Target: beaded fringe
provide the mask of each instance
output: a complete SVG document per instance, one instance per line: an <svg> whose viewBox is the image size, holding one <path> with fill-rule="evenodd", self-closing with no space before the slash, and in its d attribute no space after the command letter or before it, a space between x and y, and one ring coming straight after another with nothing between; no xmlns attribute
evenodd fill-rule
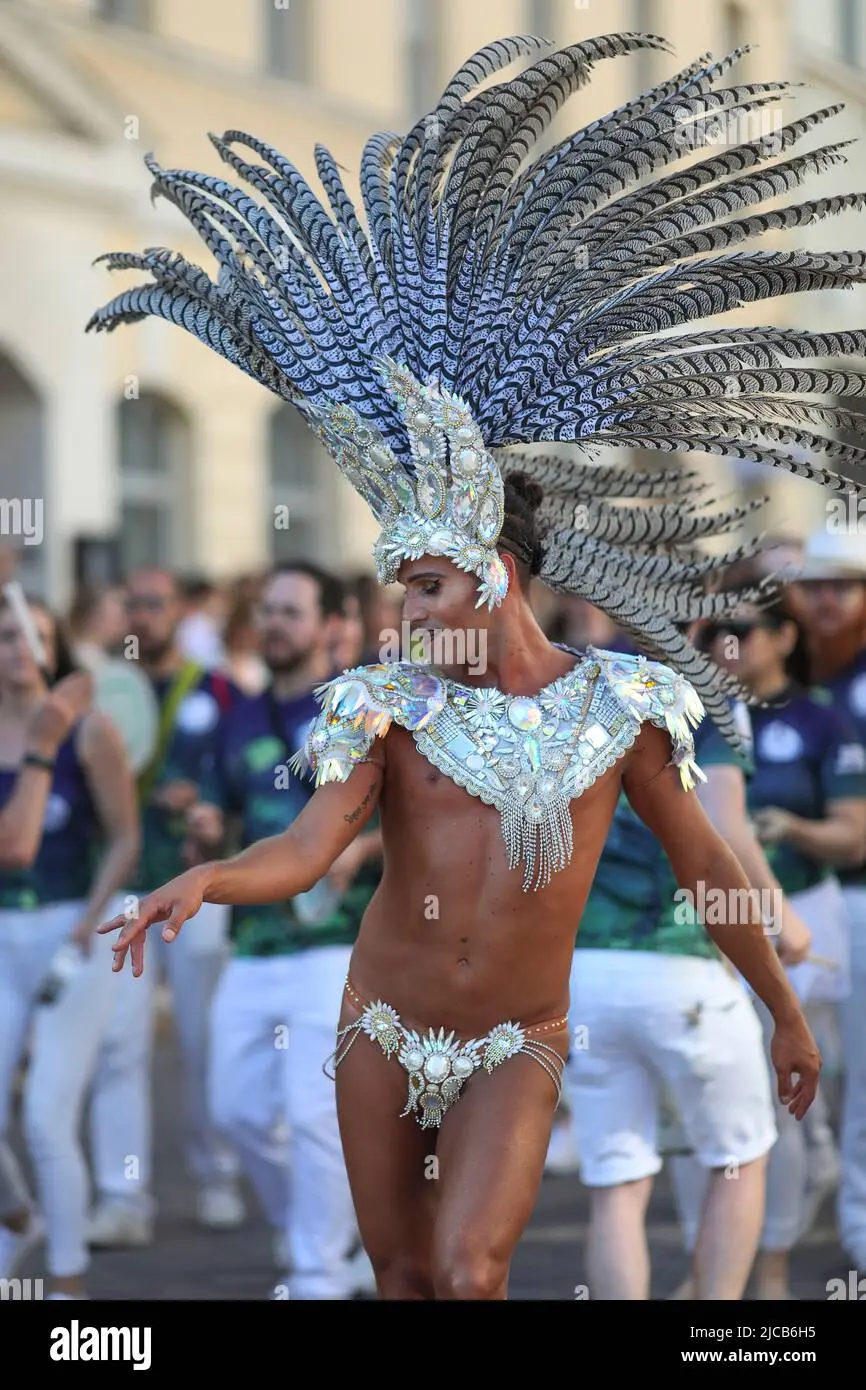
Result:
<svg viewBox="0 0 866 1390"><path fill-rule="evenodd" d="M524 892L547 886L554 874L562 869L570 862L573 851L573 832L569 799L559 797L547 805L542 819L535 821L528 818L524 807L508 803L501 812L502 832L508 852L510 870L524 863Z"/></svg>

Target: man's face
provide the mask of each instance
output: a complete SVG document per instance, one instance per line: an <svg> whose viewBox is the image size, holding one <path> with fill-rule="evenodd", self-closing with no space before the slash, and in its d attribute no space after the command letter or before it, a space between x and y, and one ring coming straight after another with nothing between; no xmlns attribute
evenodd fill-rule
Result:
<svg viewBox="0 0 866 1390"><path fill-rule="evenodd" d="M330 654L332 665L338 670L344 670L357 665L361 662L364 653L365 631L360 605L355 595L349 595L346 601L344 616L340 622L331 645Z"/></svg>
<svg viewBox="0 0 866 1390"><path fill-rule="evenodd" d="M837 579L799 581L790 587L795 609L809 632L814 636L830 639L866 628L866 579Z"/></svg>
<svg viewBox="0 0 866 1390"><path fill-rule="evenodd" d="M128 633L138 639L140 656L145 662L156 661L168 652L174 643L175 633L182 616L182 604L172 576L161 571L142 571L129 578L125 600Z"/></svg>
<svg viewBox="0 0 866 1390"><path fill-rule="evenodd" d="M289 673L323 651L333 639L338 619L323 619L318 583L309 575L291 572L275 576L265 587L257 611L257 625L260 636L262 657L272 672Z"/></svg>
<svg viewBox="0 0 866 1390"><path fill-rule="evenodd" d="M477 607L479 581L476 575L466 573L442 557L424 556L417 560L402 562L398 578L405 591L403 606L403 619L409 623L412 636L423 634L435 645L437 632L455 633L456 637L451 644L454 650L453 659L449 661L447 653L442 660L433 664L465 664L458 652L486 651L487 634L496 619L496 614L490 614L485 606ZM444 653L448 644L443 641L441 645Z"/></svg>

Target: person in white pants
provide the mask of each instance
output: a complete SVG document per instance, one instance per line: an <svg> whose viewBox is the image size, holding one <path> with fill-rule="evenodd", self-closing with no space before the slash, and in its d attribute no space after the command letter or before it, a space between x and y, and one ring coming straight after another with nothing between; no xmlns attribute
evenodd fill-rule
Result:
<svg viewBox="0 0 866 1390"><path fill-rule="evenodd" d="M808 540L802 574L788 592L806 629L814 678L856 730L861 742L866 743L866 549L862 533L820 531ZM850 994L841 1006L841 1030L844 1077L840 1137L841 1171L837 1208L841 1241L859 1271L866 1271L866 844L859 864L839 871L850 936Z"/></svg>
<svg viewBox="0 0 866 1390"><path fill-rule="evenodd" d="M150 680L160 708L158 745L151 764L139 778L143 841L142 859L130 888L130 900L149 891L162 877L184 869L185 813L200 797L200 783L212 765L215 735L221 711L241 694L223 676L184 659L176 640L183 607L176 577L162 570L144 570L131 575L124 594L130 635L126 639ZM153 1238L154 1200L151 1191L151 1076L154 992L151 981L135 981L119 993L98 1062L89 1116L97 1199L87 1234L92 1246L102 1247L147 1245ZM180 952L163 954L184 1071L187 1169L197 1188L197 1218L210 1229L231 1229L243 1222L245 1211L238 1185L238 1158L211 1120L207 1092L210 1014L214 991L227 958L228 909L214 905L203 916L199 935Z"/></svg>
<svg viewBox="0 0 866 1390"><path fill-rule="evenodd" d="M160 975L168 981L184 1063L186 1146L190 1170L212 1184L203 1188L199 1209L201 1223L215 1228L235 1226L235 1165L218 1141L214 1144L208 1098L210 1019L215 992L227 958L227 908L207 903L200 915L202 933L174 953L161 940L155 943L154 954L157 970L137 981L128 973L118 979L111 1015L102 1039L93 1083L90 1114L90 1144L94 1183L102 1201L88 1227L88 1240L94 1246L142 1246L152 1243L156 1203L152 1195L152 1096L151 1073L156 1004L155 983ZM214 1172L226 1175L226 1190L213 1180ZM227 1219L219 1219L225 1206Z"/></svg>
<svg viewBox="0 0 866 1390"><path fill-rule="evenodd" d="M821 691L810 691L811 673L804 632L783 599L759 610L743 606L736 621L710 625L705 634L706 648L717 663L728 666L762 704L751 711L755 767L748 784L747 807L768 859L790 903L809 926L815 955L834 961L837 970L817 970L810 960L793 967L792 982L805 1007L825 986L821 977L847 974L848 950L842 895L834 870L858 864L866 838L866 751L851 724ZM823 1174L814 1173L811 1194L807 1132L777 1101L778 1140L768 1166L766 1214L756 1271L756 1297L766 1300L790 1299L789 1254L806 1230L810 1211L820 1206L836 1173L825 1163ZM768 1059L773 1022L758 1000L754 1002L763 1023ZM694 1211L686 1225L694 1226Z"/></svg>
<svg viewBox="0 0 866 1390"><path fill-rule="evenodd" d="M842 1009L842 1042L844 1055L845 1081L840 1141L842 1172L838 1200L838 1217L842 1242L861 1274L866 1274L866 888L847 887L843 890L851 932L851 992Z"/></svg>
<svg viewBox="0 0 866 1390"><path fill-rule="evenodd" d="M375 830L356 840L331 875L308 894L291 902L234 908L232 915L233 956L220 982L212 1015L211 1092L214 1119L232 1139L273 1232L275 1262L287 1270L283 1296L305 1300L342 1299L354 1292L348 1256L357 1231L340 1139L333 1082L322 1067L331 1052L352 948L365 909L378 881L379 835ZM241 700L222 720L215 782L209 799L190 818L203 854L223 841L225 816L237 825L234 837L243 847L287 828L312 795L313 787L289 771L285 761L300 745L319 708L312 689L333 675L330 658L334 625L342 619L343 585L316 566L288 563L274 570L264 587L258 616L263 653L272 677L264 693ZM187 939L195 941L199 913Z"/></svg>
<svg viewBox="0 0 866 1390"><path fill-rule="evenodd" d="M760 1023L745 991L722 956L726 934L737 930L737 911L703 917L702 905L687 902L663 853L623 797L617 810L578 932L571 981L572 1050L566 1074L584 1183L590 1190L590 1230L587 1253L590 1298L602 1300L644 1300L650 1297L650 1265L644 1220L654 1178L663 1166L660 1122L664 1098L671 1096L706 1181L695 1241L692 1297L701 1300L740 1299L745 1288L761 1229L767 1157L776 1139L769 1069L764 1056ZM745 826L743 769L713 724L706 718L696 733L696 755L708 780L697 791L716 828L728 839L753 884L773 889L775 882L758 845ZM794 958L807 950L808 932L785 904L781 933ZM747 710L740 705L741 733L748 738Z"/></svg>
<svg viewBox="0 0 866 1390"><path fill-rule="evenodd" d="M25 1191L6 1140L15 1076L25 1051L29 1058L23 1106L24 1135L35 1172L46 1241L50 1298L84 1298L84 1276L89 1263L86 1235L88 1176L79 1140L80 1117L116 986L104 940L94 931L137 858L140 841L133 777L119 733L102 713L81 712L90 695L90 677L81 672L60 680L46 699L44 678L15 615L5 601L0 604L0 804L6 813L0 826L0 1140L7 1191ZM31 1211L7 1212L0 1252L6 1276L31 1241L39 1221ZM39 604L29 605L30 620L44 650L46 672L60 672L69 662L52 615Z"/></svg>

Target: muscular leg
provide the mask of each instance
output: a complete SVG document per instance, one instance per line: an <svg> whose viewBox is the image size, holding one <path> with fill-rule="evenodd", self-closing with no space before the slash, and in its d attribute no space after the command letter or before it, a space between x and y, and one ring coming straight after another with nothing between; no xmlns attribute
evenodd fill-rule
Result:
<svg viewBox="0 0 866 1390"><path fill-rule="evenodd" d="M512 1254L532 1213L542 1178L557 1097L554 1081L533 1058L518 1054L489 1074L481 1070L471 1078L453 1109L444 1116L437 1147L439 1203L433 1235L433 1278L436 1299L505 1300ZM568 1045L568 1029L544 1038L564 1058Z"/></svg>
<svg viewBox="0 0 866 1390"><path fill-rule="evenodd" d="M435 1164L427 1161L435 1152L436 1130L422 1130L413 1117L399 1118L408 1094L408 1076L395 1057L386 1058L379 1046L364 1034L359 1034L336 1072L336 1097L342 1144L360 1235L374 1269L380 1298L425 1300L434 1298L430 1269L432 1232L436 1198ZM345 1000L339 1026L355 1021L359 1011Z"/></svg>

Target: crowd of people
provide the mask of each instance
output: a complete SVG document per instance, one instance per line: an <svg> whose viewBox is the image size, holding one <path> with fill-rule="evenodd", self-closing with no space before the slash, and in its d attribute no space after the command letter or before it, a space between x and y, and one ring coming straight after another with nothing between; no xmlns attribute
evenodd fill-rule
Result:
<svg viewBox="0 0 866 1390"><path fill-rule="evenodd" d="M0 1278L9 1278L43 1242L49 1298L83 1299L91 1249L147 1246L155 1237L151 1084L156 996L161 971L168 985L184 1071L188 1168L198 1190L197 1220L218 1231L244 1222L243 1175L272 1231L274 1273L296 1299L342 1299L372 1290L342 1156L332 1080L325 1074L353 943L379 879L381 842L376 816L313 889L289 901L229 908L207 903L171 947L152 931L144 975L111 971L111 940L94 929L194 862L219 858L287 828L312 795L313 783L288 768L318 712L314 690L343 669L379 660L385 634L401 630L401 597L366 575L343 579L310 561L289 561L226 586L156 568L130 574L122 585L80 594L62 617L34 598L28 608L45 657L39 662L10 602L0 605ZM768 906L767 920L842 1095L820 1096L802 1124L772 1095L769 1016L704 931L700 906L684 901L668 858L623 796L576 936L565 1096L548 1150L551 1173L574 1167L590 1191L589 1282L593 1299L648 1299L651 1280L644 1219L654 1176L669 1159L691 1271L678 1298L741 1299L755 1261L758 1298L790 1297L788 1257L836 1188L840 1240L859 1270L866 1262L866 556L822 538L791 557L804 568L768 608L754 603L755 568L742 574L743 602L735 620L697 626L692 639L737 676L761 704L737 710L751 736L753 763L745 767L708 717L698 729L699 797ZM628 635L583 600L538 590L538 614L550 639L570 648L633 651ZM31 1193L6 1138L19 1082L23 1131L35 1180Z"/></svg>

